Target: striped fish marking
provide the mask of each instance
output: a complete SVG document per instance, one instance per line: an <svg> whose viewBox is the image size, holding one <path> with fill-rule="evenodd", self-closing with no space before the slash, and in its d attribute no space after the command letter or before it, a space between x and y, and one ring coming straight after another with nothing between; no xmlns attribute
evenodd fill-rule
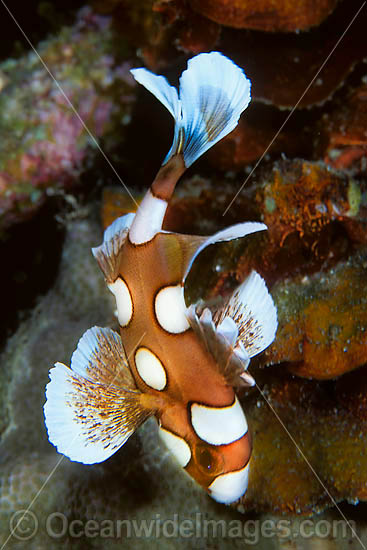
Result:
<svg viewBox="0 0 367 550"><path fill-rule="evenodd" d="M179 464L218 502L229 503L242 497L248 485L251 438L244 412L236 394L237 387L256 383L247 371L251 357L262 351L273 341L277 326L276 311L271 297L261 276L253 271L226 302L214 310L197 303L186 308L184 296L185 279L195 259L204 248L215 243L240 238L267 229L260 221L239 223L208 237L169 233L162 229L167 207L178 180L192 163L233 129L250 100L250 83L241 69L218 52L194 56L181 76L179 92L163 78L143 69L132 70L133 76L163 103L175 119L173 143L157 175L135 214L129 214L118 219L105 232L102 246L92 249L110 290L115 295L120 335L110 329L93 327L82 336L72 357L70 368L60 363L51 369L44 410L49 439L59 451L73 460L89 464L103 461L113 454L149 416L155 416L158 422L160 436Z"/></svg>

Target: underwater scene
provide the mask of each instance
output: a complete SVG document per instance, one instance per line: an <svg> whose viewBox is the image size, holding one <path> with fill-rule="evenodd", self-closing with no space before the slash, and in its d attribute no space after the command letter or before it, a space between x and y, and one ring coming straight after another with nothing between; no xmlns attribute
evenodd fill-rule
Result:
<svg viewBox="0 0 367 550"><path fill-rule="evenodd" d="M0 550L188 549L354 550L367 548L367 2L362 0L210 0L95 0L91 2L0 1L0 246L2 257L2 315L0 344Z"/></svg>

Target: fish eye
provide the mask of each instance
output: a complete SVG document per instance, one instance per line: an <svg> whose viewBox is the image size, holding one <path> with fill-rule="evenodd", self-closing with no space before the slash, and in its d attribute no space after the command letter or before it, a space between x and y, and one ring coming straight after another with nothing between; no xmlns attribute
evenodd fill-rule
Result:
<svg viewBox="0 0 367 550"><path fill-rule="evenodd" d="M217 474L222 468L223 461L221 453L216 449L206 445L198 444L195 448L195 456L196 462L198 466L204 472L208 474Z"/></svg>

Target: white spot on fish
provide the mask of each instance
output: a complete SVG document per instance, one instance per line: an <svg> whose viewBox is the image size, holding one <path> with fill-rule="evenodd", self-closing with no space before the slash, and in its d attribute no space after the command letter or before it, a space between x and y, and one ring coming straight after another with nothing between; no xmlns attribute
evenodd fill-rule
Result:
<svg viewBox="0 0 367 550"><path fill-rule="evenodd" d="M243 469L218 476L209 487L210 494L212 498L219 502L228 504L237 500L245 493L248 485L249 463Z"/></svg>
<svg viewBox="0 0 367 550"><path fill-rule="evenodd" d="M135 360L136 367L140 376L146 384L152 388L160 391L165 388L167 381L166 372L161 362L155 354L145 347L141 347L136 351Z"/></svg>
<svg viewBox="0 0 367 550"><path fill-rule="evenodd" d="M166 201L153 196L150 190L149 190L143 199L137 211L129 232L129 238L130 242L136 245L140 245L151 241L157 233L161 230L164 217L167 207L167 203Z"/></svg>
<svg viewBox="0 0 367 550"><path fill-rule="evenodd" d="M114 283L107 285L110 291L114 294L116 301L117 311L118 315L117 315L120 326L124 327L129 323L132 317L133 313L133 307L132 298L128 286L122 278L118 278Z"/></svg>
<svg viewBox="0 0 367 550"><path fill-rule="evenodd" d="M168 332L176 334L184 332L190 327L186 315L186 307L184 299L184 291L181 285L169 286L160 290L156 296L155 301L155 312L157 320L161 327Z"/></svg>
<svg viewBox="0 0 367 550"><path fill-rule="evenodd" d="M239 439L246 434L248 428L246 419L240 404L236 396L233 404L228 407L211 407L195 403L191 405L191 419L192 425L197 435L203 440L212 445L220 445L229 444Z"/></svg>
<svg viewBox="0 0 367 550"><path fill-rule="evenodd" d="M184 439L173 433L161 427L159 429L159 434L162 439L169 450L175 457L180 465L180 466L185 467L189 462L191 458L191 450L188 444Z"/></svg>

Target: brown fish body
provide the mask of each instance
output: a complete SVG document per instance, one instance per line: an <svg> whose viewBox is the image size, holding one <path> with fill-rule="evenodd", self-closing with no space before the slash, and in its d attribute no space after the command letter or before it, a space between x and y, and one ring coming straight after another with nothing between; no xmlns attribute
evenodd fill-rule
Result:
<svg viewBox="0 0 367 550"><path fill-rule="evenodd" d="M218 52L199 55L189 61L188 68L181 76L179 93L165 79L142 68L132 70L133 76L162 102L175 119L173 143L155 179L136 212L117 219L105 231L102 245L93 250L109 289L114 294L121 336L109 328L93 327L84 333L71 359L71 368L59 362L51 370L44 409L49 438L58 450L73 460L89 464L101 462L116 452L147 418L154 415L158 421L159 434L180 465L217 501L228 504L243 496L248 484L251 441L245 416L235 390L242 385L252 386L256 383L247 371L250 358L265 349L274 339L277 324L275 307L262 278L254 270L228 300L212 310L200 303L186 306L184 298L184 282L195 258L207 245L244 237L267 227L260 222L242 222L206 237L169 233L162 230L166 210L178 179L193 162L235 127L241 114L250 101L250 83L241 68Z"/></svg>
<svg viewBox="0 0 367 550"><path fill-rule="evenodd" d="M165 331L157 319L154 302L157 295L162 288L181 285L184 268L184 260L179 240L173 233L159 233L150 241L140 245L134 245L127 239L124 246L119 273L129 289L133 305L133 312L130 322L120 329L131 369L137 386L143 394L148 392L150 396L155 396L157 409L156 416L162 426L167 430L178 435L188 443L192 451L192 457L185 470L202 485L209 486L214 475L219 475L227 471L238 470L247 465L251 452L251 446L249 432L235 442L215 448L198 438L191 424L190 411L190 402L201 403L211 407L227 407L233 404L235 397L234 389L226 380L213 357L190 326L183 332L176 334ZM158 358L166 372L167 384L163 390L156 390L147 385L139 374L135 361L136 350L142 347L149 349Z"/></svg>
<svg viewBox="0 0 367 550"><path fill-rule="evenodd" d="M155 297L162 288L182 285L182 258L180 260L179 245L175 246L175 234L159 233L150 242L137 246L126 240L120 267L120 275L129 288L133 305L133 315L127 326L121 328L121 336L139 389L144 392L148 389L136 370L134 357L137 347L146 346L157 356L167 372L167 385L164 391L176 402L181 402L186 406L189 401L204 402L209 405L218 407L231 405L234 398L233 388L229 386L217 366L215 360L207 351L204 344L190 327L178 334L167 332L161 326L157 318L154 305ZM172 256L172 249L177 252Z"/></svg>

